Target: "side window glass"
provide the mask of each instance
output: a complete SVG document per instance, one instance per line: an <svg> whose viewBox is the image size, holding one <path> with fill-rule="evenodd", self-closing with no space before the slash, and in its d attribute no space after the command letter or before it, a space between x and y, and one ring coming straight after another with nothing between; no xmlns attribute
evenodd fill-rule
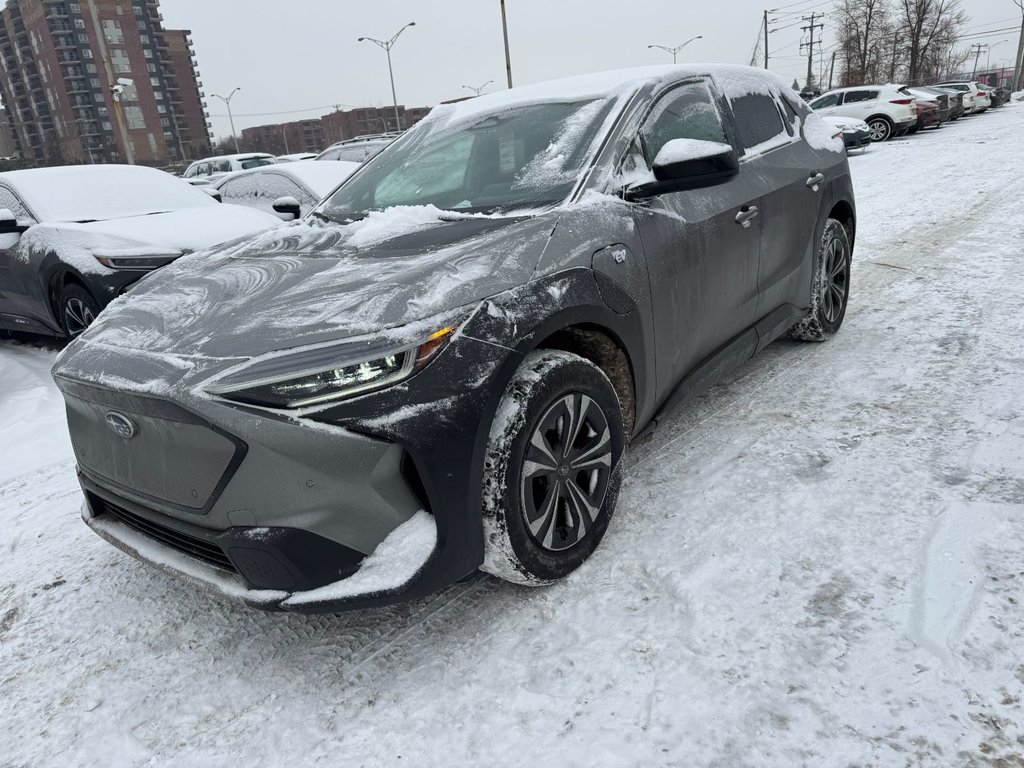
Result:
<svg viewBox="0 0 1024 768"><path fill-rule="evenodd" d="M214 167L215 169L213 172L221 173L219 172L230 172L232 169L230 161L226 160L222 160L217 162Z"/></svg>
<svg viewBox="0 0 1024 768"><path fill-rule="evenodd" d="M666 94L656 105L640 131L644 157L650 167L663 146L669 141L680 138L729 143L713 95L704 83L694 83L681 86Z"/></svg>
<svg viewBox="0 0 1024 768"><path fill-rule="evenodd" d="M16 220L20 222L25 221L35 221L18 197L8 187L0 186L0 208L5 208L10 210L14 215Z"/></svg>
<svg viewBox="0 0 1024 768"><path fill-rule="evenodd" d="M819 109L826 108L838 105L839 101L839 94L830 94L822 97L810 103L810 106L814 109Z"/></svg>
<svg viewBox="0 0 1024 768"><path fill-rule="evenodd" d="M862 102L871 101L877 98L878 92L876 91L851 91L846 94L844 103L848 104Z"/></svg>
<svg viewBox="0 0 1024 768"><path fill-rule="evenodd" d="M779 110L773 97L767 94L749 94L731 101L739 132L740 139L744 147L749 150L772 140L786 133Z"/></svg>
<svg viewBox="0 0 1024 768"><path fill-rule="evenodd" d="M260 190L259 194L263 201L272 204L274 200L284 196L291 196L301 201L305 196L299 186L290 180L276 173L261 173Z"/></svg>

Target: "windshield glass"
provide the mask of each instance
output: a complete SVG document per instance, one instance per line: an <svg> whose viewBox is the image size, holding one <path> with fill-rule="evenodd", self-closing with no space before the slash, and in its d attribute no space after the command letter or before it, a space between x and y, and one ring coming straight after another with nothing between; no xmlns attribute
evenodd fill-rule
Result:
<svg viewBox="0 0 1024 768"><path fill-rule="evenodd" d="M89 165L47 168L10 172L3 175L43 221L92 221L142 215L217 204L210 196L185 181L162 171L141 166Z"/></svg>
<svg viewBox="0 0 1024 768"><path fill-rule="evenodd" d="M369 211L398 206L432 205L442 209L473 212L490 212L554 204L568 196L592 155L592 146L613 105L613 99L593 99L584 101L523 105L452 125L438 124L440 118L420 125L397 144L370 162L365 169L322 204L319 213L338 222Z"/></svg>
<svg viewBox="0 0 1024 768"><path fill-rule="evenodd" d="M254 157L256 158L251 158L240 160L240 165L243 170L246 170L275 164L275 159L272 157Z"/></svg>

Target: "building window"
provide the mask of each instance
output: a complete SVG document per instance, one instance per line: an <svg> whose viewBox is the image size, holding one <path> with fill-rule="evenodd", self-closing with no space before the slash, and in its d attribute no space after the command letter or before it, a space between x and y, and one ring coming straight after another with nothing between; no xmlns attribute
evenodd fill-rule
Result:
<svg viewBox="0 0 1024 768"><path fill-rule="evenodd" d="M145 34L143 34L138 37L143 45L149 45L150 43L150 39L149 35Z"/></svg>
<svg viewBox="0 0 1024 768"><path fill-rule="evenodd" d="M127 123L130 130L137 130L146 128L142 109L137 106L124 106L124 112Z"/></svg>
<svg viewBox="0 0 1024 768"><path fill-rule="evenodd" d="M165 114L166 112L166 107L162 104L158 104L156 105L157 109L157 112L161 114Z"/></svg>
<svg viewBox="0 0 1024 768"><path fill-rule="evenodd" d="M160 79L157 77L151 77L150 79L151 85L155 87L159 87L160 85Z"/></svg>
<svg viewBox="0 0 1024 768"><path fill-rule="evenodd" d="M87 35L83 33L79 33L77 36L78 41L81 43L88 43L89 40Z"/></svg>
<svg viewBox="0 0 1024 768"><path fill-rule="evenodd" d="M112 129L112 125L110 121L103 120L101 125L102 125L103 130L107 131L111 131Z"/></svg>
<svg viewBox="0 0 1024 768"><path fill-rule="evenodd" d="M91 63L88 63L84 66L86 66L86 71L90 73L96 73L97 71L96 65Z"/></svg>
<svg viewBox="0 0 1024 768"><path fill-rule="evenodd" d="M129 85L124 85L121 95L121 101L138 101L138 96L137 87L133 84Z"/></svg>
<svg viewBox="0 0 1024 768"><path fill-rule="evenodd" d="M106 42L113 44L124 44L124 36L121 27L120 22L116 20L102 20L102 26L104 35Z"/></svg>
<svg viewBox="0 0 1024 768"><path fill-rule="evenodd" d="M90 85L95 88L99 88L101 84L100 85L100 80L97 78L90 78Z"/></svg>
<svg viewBox="0 0 1024 768"><path fill-rule="evenodd" d="M140 19L138 20L137 21L137 26L139 30L145 30L146 28L146 23L144 20Z"/></svg>
<svg viewBox="0 0 1024 768"><path fill-rule="evenodd" d="M142 6L138 5L133 5L133 11L134 15L138 16L142 16L143 14L143 10Z"/></svg>
<svg viewBox="0 0 1024 768"><path fill-rule="evenodd" d="M164 117L160 119L161 125L164 127L169 127L170 125L170 121L168 118Z"/></svg>
<svg viewBox="0 0 1024 768"><path fill-rule="evenodd" d="M155 73L157 72L157 68L155 64L153 63L147 63L147 68L150 73Z"/></svg>
<svg viewBox="0 0 1024 768"><path fill-rule="evenodd" d="M106 106L98 106L97 111L100 116L105 117L108 115L109 111Z"/></svg>
<svg viewBox="0 0 1024 768"><path fill-rule="evenodd" d="M81 9L80 4L76 3L71 3L69 7L71 12L76 14L81 13Z"/></svg>
<svg viewBox="0 0 1024 768"><path fill-rule="evenodd" d="M119 15L123 15L123 7L119 5L117 6L116 7L116 14Z"/></svg>
<svg viewBox="0 0 1024 768"><path fill-rule="evenodd" d="M110 49L110 59L115 73L131 73L131 65L125 49Z"/></svg>
<svg viewBox="0 0 1024 768"><path fill-rule="evenodd" d="M80 51L83 58L89 59L93 59L93 51L89 48L84 48Z"/></svg>
<svg viewBox="0 0 1024 768"><path fill-rule="evenodd" d="M152 50L147 48L148 49L144 49L144 56L148 59L152 59L154 56Z"/></svg>
<svg viewBox="0 0 1024 768"><path fill-rule="evenodd" d="M155 90L154 93L154 97L157 101L161 101L164 99L164 95L161 91Z"/></svg>
<svg viewBox="0 0 1024 768"><path fill-rule="evenodd" d="M75 18L74 23L75 28L80 29L85 29L85 23L83 19L76 19Z"/></svg>

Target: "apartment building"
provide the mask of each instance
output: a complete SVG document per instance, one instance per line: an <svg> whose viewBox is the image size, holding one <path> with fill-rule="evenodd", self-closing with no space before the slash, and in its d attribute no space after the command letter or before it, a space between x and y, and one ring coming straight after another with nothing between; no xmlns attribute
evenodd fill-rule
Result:
<svg viewBox="0 0 1024 768"><path fill-rule="evenodd" d="M10 119L15 149L24 159L41 164L133 161L159 167L203 154L210 144L208 120L188 31L164 30L158 0L9 0L0 14L0 93Z"/></svg>
<svg viewBox="0 0 1024 768"><path fill-rule="evenodd" d="M266 152L277 155L306 152L319 152L325 147L324 130L320 119L314 118L280 124L271 124L242 129L241 141L248 151Z"/></svg>
<svg viewBox="0 0 1024 768"><path fill-rule="evenodd" d="M408 108L399 104L398 109L399 123L396 123L394 107L363 107L347 110L339 110L321 117L320 121L323 126L325 145L362 135L389 132L407 129L424 118L430 111L430 107L418 107Z"/></svg>

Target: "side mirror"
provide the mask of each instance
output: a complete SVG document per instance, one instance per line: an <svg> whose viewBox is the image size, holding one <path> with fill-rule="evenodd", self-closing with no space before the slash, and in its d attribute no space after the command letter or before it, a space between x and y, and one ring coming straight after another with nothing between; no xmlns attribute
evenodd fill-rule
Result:
<svg viewBox="0 0 1024 768"><path fill-rule="evenodd" d="M221 192L216 188L209 185L195 185L205 193L218 202L223 202L223 198Z"/></svg>
<svg viewBox="0 0 1024 768"><path fill-rule="evenodd" d="M0 210L0 234L20 234L26 231L29 227L19 224L13 212L9 209L4 208Z"/></svg>
<svg viewBox="0 0 1024 768"><path fill-rule="evenodd" d="M731 145L723 143L690 139L675 139L666 143L659 152L653 164L653 171L656 181L626 190L624 197L628 200L638 200L666 193L698 189L722 183L739 174L739 156Z"/></svg>
<svg viewBox="0 0 1024 768"><path fill-rule="evenodd" d="M272 206L275 213L280 218L285 221L291 221L300 217L301 213L301 209L299 201L294 196L284 196L276 199Z"/></svg>

